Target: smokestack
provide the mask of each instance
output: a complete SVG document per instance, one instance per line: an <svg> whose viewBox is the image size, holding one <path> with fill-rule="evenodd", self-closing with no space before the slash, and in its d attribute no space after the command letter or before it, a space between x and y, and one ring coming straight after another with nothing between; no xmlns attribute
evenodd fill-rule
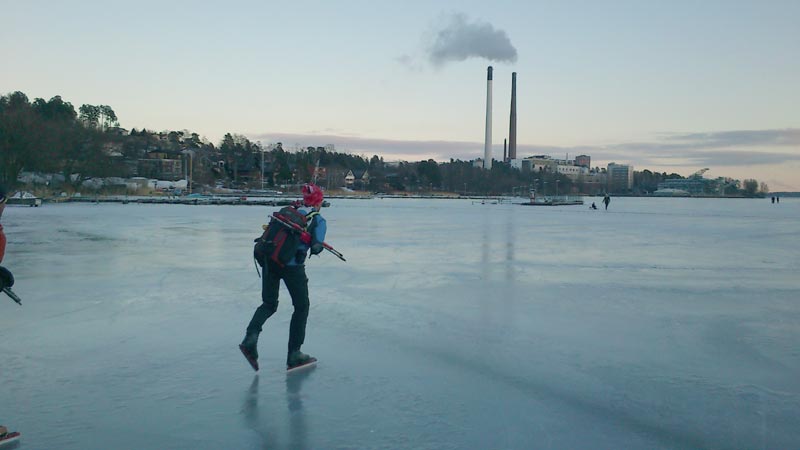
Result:
<svg viewBox="0 0 800 450"><path fill-rule="evenodd" d="M516 133L517 129L516 99L516 72L512 72L512 85L511 102L510 121L509 140L508 159L517 159L516 145L517 139Z"/></svg>
<svg viewBox="0 0 800 450"><path fill-rule="evenodd" d="M504 139L504 145L503 149L504 153L503 154L503 160L504 162L508 162L507 149L507 139Z"/></svg>
<svg viewBox="0 0 800 450"><path fill-rule="evenodd" d="M487 91L486 114L485 142L484 155L484 163L483 165L484 169L491 169L492 167L491 140L492 142L492 83L493 75L492 77L493 70L492 66L488 66L487 73Z"/></svg>

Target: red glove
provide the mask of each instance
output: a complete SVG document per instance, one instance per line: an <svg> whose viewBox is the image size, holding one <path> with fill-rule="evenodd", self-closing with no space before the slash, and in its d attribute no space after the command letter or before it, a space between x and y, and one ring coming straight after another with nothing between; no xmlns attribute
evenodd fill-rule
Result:
<svg viewBox="0 0 800 450"><path fill-rule="evenodd" d="M300 241L306 245L310 245L312 240L311 235L310 233L304 232L300 234Z"/></svg>

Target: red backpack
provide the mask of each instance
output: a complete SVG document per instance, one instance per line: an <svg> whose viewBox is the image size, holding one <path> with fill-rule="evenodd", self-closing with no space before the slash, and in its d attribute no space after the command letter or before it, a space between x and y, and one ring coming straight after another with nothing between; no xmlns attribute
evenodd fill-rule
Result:
<svg viewBox="0 0 800 450"><path fill-rule="evenodd" d="M268 259L282 267L294 258L300 243L300 231L286 226L273 218L261 236L254 241L254 258L262 268ZM287 206L272 214L285 221L298 225L305 231L309 219L294 206Z"/></svg>

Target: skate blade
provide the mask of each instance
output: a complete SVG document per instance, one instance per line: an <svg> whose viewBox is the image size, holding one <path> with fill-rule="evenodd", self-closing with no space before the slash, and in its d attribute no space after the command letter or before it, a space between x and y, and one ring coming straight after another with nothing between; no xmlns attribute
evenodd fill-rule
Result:
<svg viewBox="0 0 800 450"><path fill-rule="evenodd" d="M242 354L243 354L247 361L254 370L255 371L259 371L259 366L257 361L251 357L249 353L245 350L244 346L240 345L239 344L239 348Z"/></svg>
<svg viewBox="0 0 800 450"><path fill-rule="evenodd" d="M307 369L316 366L317 362L317 361L316 357L310 361L304 364L292 367L291 368L287 367L287 373L290 373L303 370L303 369Z"/></svg>
<svg viewBox="0 0 800 450"><path fill-rule="evenodd" d="M21 434L18 432L12 432L7 434L4 438L0 439L0 448L6 448L6 445L11 444L18 441L21 437Z"/></svg>

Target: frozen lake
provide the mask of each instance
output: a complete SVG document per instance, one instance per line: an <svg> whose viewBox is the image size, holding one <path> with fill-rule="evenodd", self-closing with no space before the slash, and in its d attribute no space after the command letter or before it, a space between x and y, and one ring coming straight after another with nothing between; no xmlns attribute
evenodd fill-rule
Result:
<svg viewBox="0 0 800 450"><path fill-rule="evenodd" d="M765 200L613 198L608 211L590 211L587 206L551 207L475 204L468 200L335 200L323 212L329 224L328 242L346 255L347 264L326 253L307 263L311 303L305 350L321 360L315 369L286 376L284 365L291 301L282 287L279 310L267 323L260 339L262 373L255 375L236 348L253 311L260 304L260 283L251 258L252 242L271 207L80 204L6 209L3 220L9 243L4 264L14 272L23 307L0 297L0 423L23 433L20 449L308 449L747 448L799 448L800 436L800 199Z"/></svg>

